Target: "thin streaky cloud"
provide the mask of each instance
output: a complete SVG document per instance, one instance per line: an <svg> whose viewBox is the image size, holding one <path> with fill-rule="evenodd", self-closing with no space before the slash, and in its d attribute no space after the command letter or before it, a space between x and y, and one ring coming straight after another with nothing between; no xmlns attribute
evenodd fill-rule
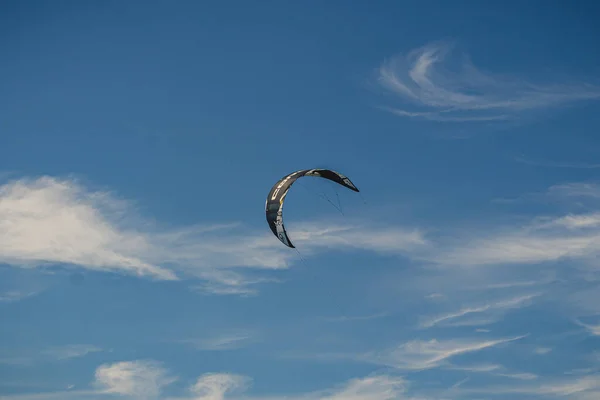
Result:
<svg viewBox="0 0 600 400"><path fill-rule="evenodd" d="M506 367L496 364L478 364L480 365L462 366L458 366L452 365L444 367L444 369L461 371L475 373L483 373L495 376L503 377L512 379L523 380L533 380L538 378L538 375L532 373L520 372L508 372Z"/></svg>
<svg viewBox="0 0 600 400"><path fill-rule="evenodd" d="M29 298L37 295L41 292L35 291L26 291L13 290L0 293L0 302L10 303L15 302Z"/></svg>
<svg viewBox="0 0 600 400"><path fill-rule="evenodd" d="M42 354L59 360L82 357L91 353L100 352L104 350L97 346L86 344L73 344L71 345L53 347L43 351Z"/></svg>
<svg viewBox="0 0 600 400"><path fill-rule="evenodd" d="M586 324L578 320L574 321L579 325L583 327L590 333L595 336L600 336L600 324L596 325L592 324Z"/></svg>
<svg viewBox="0 0 600 400"><path fill-rule="evenodd" d="M538 285L552 282L552 279L546 279L534 281L530 280L526 281L517 281L500 283L496 283L484 285L484 289L502 289L518 287L523 287L536 286Z"/></svg>
<svg viewBox="0 0 600 400"><path fill-rule="evenodd" d="M462 389L455 394L467 395L474 394L500 395L517 394L536 396L550 396L563 397L575 400L591 400L600 398L600 375L592 375L573 378L566 378L558 377L551 379L538 380L535 384L502 386L498 385Z"/></svg>
<svg viewBox="0 0 600 400"><path fill-rule="evenodd" d="M41 350L35 350L29 349L22 352L14 351L9 355L4 355L0 356L0 364L19 366L25 367L37 365L41 363L53 362L76 358L84 357L90 354L105 351L105 350L97 346L89 344L71 344L62 346L54 346Z"/></svg>
<svg viewBox="0 0 600 400"><path fill-rule="evenodd" d="M436 300L441 300L446 298L447 297L443 294L439 293L433 293L425 296L427 299L435 301Z"/></svg>
<svg viewBox="0 0 600 400"><path fill-rule="evenodd" d="M305 396L306 400L312 399L319 400L399 400L407 399L411 398L406 394L408 383L404 378L387 375L377 375L364 378L353 379L337 390L330 390L329 393L324 393L320 395L316 393L312 396Z"/></svg>
<svg viewBox="0 0 600 400"><path fill-rule="evenodd" d="M467 382L472 378L468 377L464 379L460 381L459 381L451 386L450 389L451 390L458 388Z"/></svg>
<svg viewBox="0 0 600 400"><path fill-rule="evenodd" d="M383 351L371 352L358 357L364 361L387 366L403 370L423 370L435 368L441 366L452 358L464 354L471 353L519 340L526 337L528 335L522 335L515 337L491 340L469 339L462 339L440 340L433 339L428 341L416 340L406 342L396 347L387 349Z"/></svg>
<svg viewBox="0 0 600 400"><path fill-rule="evenodd" d="M535 374L531 373L497 373L493 375L514 379L521 380L535 380L539 378L539 376Z"/></svg>
<svg viewBox="0 0 600 400"><path fill-rule="evenodd" d="M495 316L473 316L471 317L467 317L452 321L444 323L444 327L467 327L484 326L493 324L499 321L499 317Z"/></svg>
<svg viewBox="0 0 600 400"><path fill-rule="evenodd" d="M52 391L33 393L12 394L8 395L0 396L0 400L62 400L66 399L83 400L104 400L115 399L114 395L100 393L96 390L62 390L60 391ZM133 399L130 396L127 400Z"/></svg>
<svg viewBox="0 0 600 400"><path fill-rule="evenodd" d="M398 109L387 107L378 107L381 109L402 117L417 118L427 119L427 120L443 122L459 122L478 121L482 122L491 121L500 121L509 119L509 115L485 116L470 116L456 117L440 115L440 113L448 112L450 110L439 112L410 112Z"/></svg>
<svg viewBox="0 0 600 400"><path fill-rule="evenodd" d="M218 283L213 282L209 282L204 284L200 285L193 286L192 289L203 294L210 295L233 295L243 297L254 296L258 295L258 290L253 288L247 287L239 287L223 285Z"/></svg>
<svg viewBox="0 0 600 400"><path fill-rule="evenodd" d="M179 341L181 343L190 345L197 350L221 351L222 350L232 350L242 348L255 338L256 335L248 331L241 331L237 332L223 333L223 334L206 337L184 339Z"/></svg>
<svg viewBox="0 0 600 400"><path fill-rule="evenodd" d="M530 304L530 300L540 295L539 293L535 293L497 301L492 303L475 306L461 308L460 310L424 320L420 325L421 328L429 328L448 321L466 316L467 315L475 313L482 313L490 311L495 311L513 308L518 308ZM491 319L488 321L494 321L497 319Z"/></svg>
<svg viewBox="0 0 600 400"><path fill-rule="evenodd" d="M554 205L559 205L566 209L586 210L598 210L600 207L600 183L594 179L594 181L572 182L561 183L553 185L542 191L533 191L519 196L513 197L496 198L491 200L494 203L514 204L532 202L537 204Z"/></svg>
<svg viewBox="0 0 600 400"><path fill-rule="evenodd" d="M471 63L466 55L462 55L456 69L452 69L449 63L445 65L455 46L448 42L440 41L431 43L411 51L407 54L394 57L385 61L378 71L378 82L385 89L395 94L401 99L418 107L417 109L386 107L391 112L402 117L444 121L489 121L510 119L525 111L555 107L579 101L600 99L600 86L587 83L576 84L558 83L538 84L520 79L497 76L481 71Z"/></svg>
<svg viewBox="0 0 600 400"><path fill-rule="evenodd" d="M600 198L600 184L593 182L571 182L569 183L559 184L551 186L547 191L547 195L552 196L573 198L576 197L587 197L596 199Z"/></svg>
<svg viewBox="0 0 600 400"><path fill-rule="evenodd" d="M218 269L212 270L198 271L196 275L204 280L203 284L191 285L191 290L207 295L237 295L243 297L254 296L258 294L258 290L256 289L256 285L266 283L275 283L281 281L275 278L258 277L250 277L238 272L230 270Z"/></svg>
<svg viewBox="0 0 600 400"><path fill-rule="evenodd" d="M572 214L550 217L535 217L527 225L509 226L498 228L488 228L486 233L475 233L471 236L459 238L450 247L440 246L437 253L423 257L435 262L467 266L478 266L498 264L533 264L570 258L583 260L592 258L600 253L600 214L595 213Z"/></svg>
<svg viewBox="0 0 600 400"><path fill-rule="evenodd" d="M502 365L496 364L481 364L477 365L463 366L453 365L449 365L445 367L445 369L462 371L483 373L496 371L504 369Z"/></svg>
<svg viewBox="0 0 600 400"><path fill-rule="evenodd" d="M587 228L600 227L600 212L592 212L594 213L578 214L568 214L562 217L557 218L553 219L545 223L541 222L539 228L562 227L575 230L576 229Z"/></svg>

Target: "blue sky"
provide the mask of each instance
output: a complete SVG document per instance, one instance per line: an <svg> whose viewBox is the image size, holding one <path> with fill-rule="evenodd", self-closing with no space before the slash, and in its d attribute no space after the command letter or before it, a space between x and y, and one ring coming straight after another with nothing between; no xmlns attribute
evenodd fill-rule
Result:
<svg viewBox="0 0 600 400"><path fill-rule="evenodd" d="M346 2L136 1L2 2L0 17L0 289L0 399L306 400L555 399L590 400L600 397L600 179L600 50L597 45L599 5L595 2L488 2L464 1ZM361 190L360 195L315 178L299 179L287 196L284 214L287 230L298 251L284 247L270 231L263 215L266 195L278 178L298 169L321 167L345 173Z"/></svg>

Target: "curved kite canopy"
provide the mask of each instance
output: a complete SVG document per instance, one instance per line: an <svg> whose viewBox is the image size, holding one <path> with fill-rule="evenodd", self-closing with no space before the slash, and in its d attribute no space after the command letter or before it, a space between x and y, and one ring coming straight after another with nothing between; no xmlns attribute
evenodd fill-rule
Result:
<svg viewBox="0 0 600 400"><path fill-rule="evenodd" d="M284 227L282 213L284 200L290 188L297 179L306 176L311 176L318 177L330 180L354 191L359 192L358 188L345 176L337 172L327 169L307 169L294 172L280 179L271 189L268 195L265 206L266 210L266 219L274 235L276 235L282 243L291 248L296 248L291 242Z"/></svg>

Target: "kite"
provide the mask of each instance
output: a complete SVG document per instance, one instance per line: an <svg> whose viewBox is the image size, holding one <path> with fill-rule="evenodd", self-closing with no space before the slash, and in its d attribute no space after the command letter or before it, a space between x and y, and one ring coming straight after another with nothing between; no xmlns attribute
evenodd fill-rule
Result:
<svg viewBox="0 0 600 400"><path fill-rule="evenodd" d="M356 192L360 190L345 176L335 171L327 169L306 169L297 171L287 175L279 180L271 189L266 200L265 208L266 214L266 218L272 232L282 243L291 248L295 248L290 239L284 227L282 211L283 211L283 202L290 188L297 179L306 176L320 177L335 182Z"/></svg>

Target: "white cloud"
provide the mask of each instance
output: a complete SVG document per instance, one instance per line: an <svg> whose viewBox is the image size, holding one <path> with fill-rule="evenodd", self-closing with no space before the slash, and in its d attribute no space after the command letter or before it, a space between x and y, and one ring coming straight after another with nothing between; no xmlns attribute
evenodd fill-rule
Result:
<svg viewBox="0 0 600 400"><path fill-rule="evenodd" d="M534 351L534 353L540 355L544 355L549 353L554 349L547 347L537 347Z"/></svg>
<svg viewBox="0 0 600 400"><path fill-rule="evenodd" d="M26 292L17 290L12 290L0 293L0 302L8 302L6 303L16 302L36 295L40 292L34 291L30 291Z"/></svg>
<svg viewBox="0 0 600 400"><path fill-rule="evenodd" d="M457 311L445 314L432 318L425 319L420 325L423 328L428 328L448 322L471 314L482 313L491 313L495 315L495 317L484 320L489 323L497 320L505 310L513 308L519 308L530 304L530 300L540 295L536 293L537 294L529 294L507 299L499 300L495 302L478 306L464 307Z"/></svg>
<svg viewBox="0 0 600 400"><path fill-rule="evenodd" d="M487 373L500 370L503 368L501 365L495 364L478 364L480 365L460 366L448 366L447 369L471 372L483 373Z"/></svg>
<svg viewBox="0 0 600 400"><path fill-rule="evenodd" d="M539 203L552 204L559 204L570 209L587 211L592 210L597 210L600 206L600 182L596 181L588 181L586 182L569 182L552 185L546 190L542 192L538 191L531 192L514 198L506 198L494 199L493 202L505 203L508 204L529 201L535 201Z"/></svg>
<svg viewBox="0 0 600 400"><path fill-rule="evenodd" d="M488 340L472 339L440 340L440 341L433 339L428 341L418 340L414 340L404 343L396 348L392 348L377 352L373 352L362 355L360 358L366 361L405 370L424 370L439 367L453 357L465 354L479 351L524 338L526 335L502 339Z"/></svg>
<svg viewBox="0 0 600 400"><path fill-rule="evenodd" d="M89 354L103 351L103 348L88 344L71 344L73 345L57 346L48 348L40 351L36 351L29 349L22 353L13 350L12 354L0 357L0 364L3 364L19 366L33 366L40 363L57 361L75 358L83 357Z"/></svg>
<svg viewBox="0 0 600 400"><path fill-rule="evenodd" d="M249 331L242 330L238 331L225 333L209 337L201 338L186 339L179 341L182 343L188 344L199 350L230 350L242 347L253 339L253 334Z"/></svg>
<svg viewBox="0 0 600 400"><path fill-rule="evenodd" d="M131 204L119 199L107 192L91 191L75 180L42 177L38 179L20 179L0 186L0 262L24 268L30 268L52 264L69 264L93 270L121 272L163 280L175 280L184 275L199 277L207 282L196 287L203 291L218 294L252 294L255 290L250 286L273 280L265 277L250 277L245 273L232 271L232 268L248 268L271 269L287 268L299 256L276 240L267 228L256 233L235 223L209 226L196 225L173 229L163 229L137 216ZM295 243L301 246L303 256L331 248L351 250L358 249L391 254L401 254L427 244L421 231L384 227L372 227L346 222L342 224L324 222L299 224L292 233Z"/></svg>
<svg viewBox="0 0 600 400"><path fill-rule="evenodd" d="M473 237L462 238L463 242L454 244L451 248L443 249L430 259L436 262L468 266L494 264L531 264L558 260L566 258L588 258L600 252L600 228L600 224L596 213L590 214L571 214L566 216L534 219L531 223L523 227L519 226L493 230L486 234L476 232Z"/></svg>
<svg viewBox="0 0 600 400"><path fill-rule="evenodd" d="M561 226L570 229L592 228L600 226L600 212L596 212L594 213L585 214L579 215L572 215L572 214L561 217L554 220L550 223L557 226Z"/></svg>
<svg viewBox="0 0 600 400"><path fill-rule="evenodd" d="M378 79L381 86L420 108L413 110L387 107L389 111L404 117L419 118L440 121L488 121L508 119L523 111L548 108L579 101L600 98L600 87L584 83L580 84L538 84L489 74L479 70L463 54L456 70L452 70L451 65L443 65L455 46L444 42L435 42L409 52L406 56L398 56L386 61L379 69Z"/></svg>
<svg viewBox="0 0 600 400"><path fill-rule="evenodd" d="M328 389L306 393L282 395L270 395L256 396L236 394L249 387L250 378L231 374L208 374L199 378L198 382L192 387L192 393L197 393L197 389L201 388L203 396L194 398L188 400L223 400L227 399L262 400L389 400L402 400L417 399L406 395L408 384L403 378L390 375L381 374L351 379L342 385ZM226 396L227 392L231 396Z"/></svg>
<svg viewBox="0 0 600 400"><path fill-rule="evenodd" d="M465 396L473 394L504 395L509 395L521 394L525 395L561 397L573 400L595 400L600 398L600 376L596 375L588 375L583 377L569 378L558 377L541 381L537 381L535 384L502 386L485 386L478 388L461 389L455 393Z"/></svg>
<svg viewBox="0 0 600 400"><path fill-rule="evenodd" d="M118 399L201 400L427 400L431 397L414 397L408 394L408 383L404 378L396 376L383 374L370 375L365 377L351 379L344 383L327 389L301 393L252 395L247 393L253 380L249 377L230 373L207 373L200 376L187 390L187 394L183 396L160 395L161 387L171 381L165 380L160 384L156 384L157 376L162 374L156 370L156 366L145 368L155 371L151 373L139 371L133 376L129 371L132 366L123 366L132 362L114 364L109 367L111 376L109 385L112 390L75 390L69 389L64 391L9 395L0 397L3 400L55 400L69 398L92 400ZM104 371L101 366L98 371Z"/></svg>
<svg viewBox="0 0 600 400"><path fill-rule="evenodd" d="M164 400L163 389L177 380L177 378L169 375L166 369L158 362L151 360L138 360L136 361L125 361L100 365L95 372L95 379L92 383L93 389L74 390L72 385L65 390L61 391L9 395L0 397L3 400L56 400L69 398L91 400L119 399L128 400ZM212 397L204 400L212 400Z"/></svg>
<svg viewBox="0 0 600 400"><path fill-rule="evenodd" d="M536 374L526 373L508 372L506 368L500 365L496 364L478 364L480 365L458 366L452 365L445 368L451 370L455 370L468 372L475 373L486 373L495 376L503 377L512 379L523 380L531 380L539 378Z"/></svg>
<svg viewBox="0 0 600 400"><path fill-rule="evenodd" d="M439 292L442 287L449 299L466 305L452 311L444 302L445 309L438 317L422 321L425 326L434 326L443 323L447 326L469 323L480 324L486 321L469 321L469 317L481 315L483 319L491 314L490 322L494 322L502 315L503 309L490 306L497 300L489 300L491 291L501 290L505 295L517 298L524 295L544 293L544 301L550 301L559 307L554 309L572 317L595 314L599 309L598 282L600 282L600 266L597 261L600 254L600 186L589 183L567 183L553 186L533 199L539 203L543 202L546 210L554 206L558 211L546 211L546 215L534 215L527 218L522 217L498 226L487 224L468 230L456 231L452 234L442 236L428 253L413 253L412 258L435 263L439 267L435 277L445 277L438 281L424 282L428 291ZM528 287L532 287L527 293L521 292ZM446 284L450 279L456 286ZM481 296L488 300L481 303Z"/></svg>
<svg viewBox="0 0 600 400"><path fill-rule="evenodd" d="M559 184L551 186L548 190L548 195L554 196L569 197L589 197L597 199L600 199L600 185L596 183L592 182L570 182L572 183Z"/></svg>
<svg viewBox="0 0 600 400"><path fill-rule="evenodd" d="M140 360L136 361L125 361L112 364L104 364L97 368L95 376L95 385L99 388L101 393L114 394L128 396L135 398L150 400L151 399L158 399L164 387L176 381L175 377L169 376L165 368L160 363L153 361Z"/></svg>
<svg viewBox="0 0 600 400"><path fill-rule="evenodd" d="M587 329L591 334L596 336L600 336L600 324L596 325L592 324L587 324L583 323L580 321L576 321L576 323Z"/></svg>
<svg viewBox="0 0 600 400"><path fill-rule="evenodd" d="M443 254L437 261L461 265L509 264L511 263L528 264L559 260L566 257L574 257L579 258L588 255L597 250L597 244L600 239L600 235L581 235L577 237L551 237L540 235L528 235L520 233L477 240L467 247L456 248Z"/></svg>
<svg viewBox="0 0 600 400"><path fill-rule="evenodd" d="M538 379L538 375L530 373L498 373L500 374L496 374L496 375L514 379L523 380L533 380Z"/></svg>
<svg viewBox="0 0 600 400"><path fill-rule="evenodd" d="M116 218L123 210L123 205L103 193L89 193L74 182L44 177L36 180L23 180L11 182L0 187L0 262L22 266L33 266L46 263L63 263L83 265L91 269L122 269L142 275L149 275L167 279L175 279L175 275L169 271L144 261L136 255L144 252L147 248L147 243L144 237L134 231L121 231L103 214L112 213Z"/></svg>
<svg viewBox="0 0 600 400"><path fill-rule="evenodd" d="M406 390L406 382L403 378L386 375L378 375L359 379L353 379L344 386L333 393L315 398L321 400L392 400L409 399L403 396Z"/></svg>
<svg viewBox="0 0 600 400"><path fill-rule="evenodd" d="M43 354L60 360L81 357L91 353L98 352L102 351L102 349L96 346L87 344L74 344L70 345L53 347L44 351L43 350Z"/></svg>
<svg viewBox="0 0 600 400"><path fill-rule="evenodd" d="M190 389L193 396L193 400L223 400L226 398L226 394L234 393L246 389L249 385L250 379L244 376L234 374L222 373L209 373L199 377L195 384Z"/></svg>

